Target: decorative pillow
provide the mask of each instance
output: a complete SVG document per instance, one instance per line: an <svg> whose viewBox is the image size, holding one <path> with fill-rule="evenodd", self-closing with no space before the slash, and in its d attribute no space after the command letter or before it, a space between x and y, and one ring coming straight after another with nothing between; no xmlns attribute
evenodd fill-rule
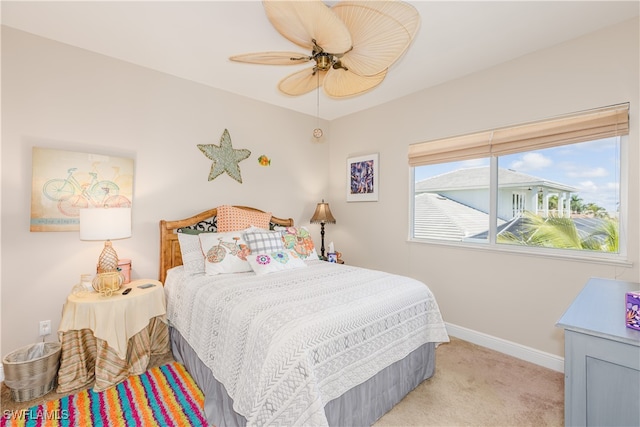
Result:
<svg viewBox="0 0 640 427"><path fill-rule="evenodd" d="M250 265L254 272L258 275L262 275L285 270L307 267L306 263L300 258L296 252L288 250L280 250L266 253L252 253L247 258Z"/></svg>
<svg viewBox="0 0 640 427"><path fill-rule="evenodd" d="M217 226L218 232L225 232L243 230L249 227L253 226L268 230L272 214L270 213L253 211L242 209L227 205L217 207Z"/></svg>
<svg viewBox="0 0 640 427"><path fill-rule="evenodd" d="M178 234L178 238L185 274L192 275L205 273L205 258L203 253L198 235L179 231Z"/></svg>
<svg viewBox="0 0 640 427"><path fill-rule="evenodd" d="M198 235L205 260L205 273L208 275L213 275L229 273L246 272L251 271L251 267L247 261L247 257L251 252L246 243L242 238L243 231L234 231L225 233L203 233Z"/></svg>
<svg viewBox="0 0 640 427"><path fill-rule="evenodd" d="M285 249L289 249L294 251L304 260L318 260L319 258L311 236L307 228L303 226L301 227L275 227L276 230L281 232L284 246Z"/></svg>
<svg viewBox="0 0 640 427"><path fill-rule="evenodd" d="M269 231L253 227L243 233L243 237L252 253L264 253L278 251L284 249L282 237L281 233L277 231Z"/></svg>

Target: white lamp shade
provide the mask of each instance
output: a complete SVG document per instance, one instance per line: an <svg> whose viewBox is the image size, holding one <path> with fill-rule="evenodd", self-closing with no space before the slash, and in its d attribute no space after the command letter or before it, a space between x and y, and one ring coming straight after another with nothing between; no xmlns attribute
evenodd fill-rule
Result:
<svg viewBox="0 0 640 427"><path fill-rule="evenodd" d="M131 208L121 208L105 207L103 208L98 208L80 209L80 240L111 240L127 238L131 236Z"/></svg>

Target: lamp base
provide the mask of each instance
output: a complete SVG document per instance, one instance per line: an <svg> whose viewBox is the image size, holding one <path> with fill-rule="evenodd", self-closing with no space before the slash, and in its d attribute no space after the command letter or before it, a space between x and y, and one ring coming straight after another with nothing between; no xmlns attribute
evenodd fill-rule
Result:
<svg viewBox="0 0 640 427"><path fill-rule="evenodd" d="M321 254L320 259L326 261L325 252L324 238L325 234L324 225L325 225L324 222L321 222Z"/></svg>
<svg viewBox="0 0 640 427"><path fill-rule="evenodd" d="M101 273L117 271L118 267L118 257L116 252L112 245L111 241L107 240L105 242L103 250L99 257L97 272Z"/></svg>

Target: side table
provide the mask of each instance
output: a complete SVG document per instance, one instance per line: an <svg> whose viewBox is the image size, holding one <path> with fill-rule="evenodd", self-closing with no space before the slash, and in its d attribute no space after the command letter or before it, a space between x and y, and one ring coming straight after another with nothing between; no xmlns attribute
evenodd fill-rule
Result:
<svg viewBox="0 0 640 427"><path fill-rule="evenodd" d="M119 383L131 375L138 375L146 371L151 355L167 353L170 349L168 331L166 320L166 303L162 283L155 280L143 279L133 281L125 285L114 295L107 297L94 292L81 296L69 295L63 309L62 318L58 332L62 346L57 392L62 393L86 387L95 380L94 391L101 391ZM150 283L154 286L142 290L139 286ZM130 292L124 296L121 292L130 287Z"/></svg>

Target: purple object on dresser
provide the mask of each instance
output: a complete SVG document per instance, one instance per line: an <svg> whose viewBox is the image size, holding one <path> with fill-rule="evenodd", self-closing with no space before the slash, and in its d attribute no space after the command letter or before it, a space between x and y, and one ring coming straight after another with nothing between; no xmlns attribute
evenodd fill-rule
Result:
<svg viewBox="0 0 640 427"><path fill-rule="evenodd" d="M636 292L628 292L625 294L626 310L626 326L631 329L640 330L640 290Z"/></svg>

